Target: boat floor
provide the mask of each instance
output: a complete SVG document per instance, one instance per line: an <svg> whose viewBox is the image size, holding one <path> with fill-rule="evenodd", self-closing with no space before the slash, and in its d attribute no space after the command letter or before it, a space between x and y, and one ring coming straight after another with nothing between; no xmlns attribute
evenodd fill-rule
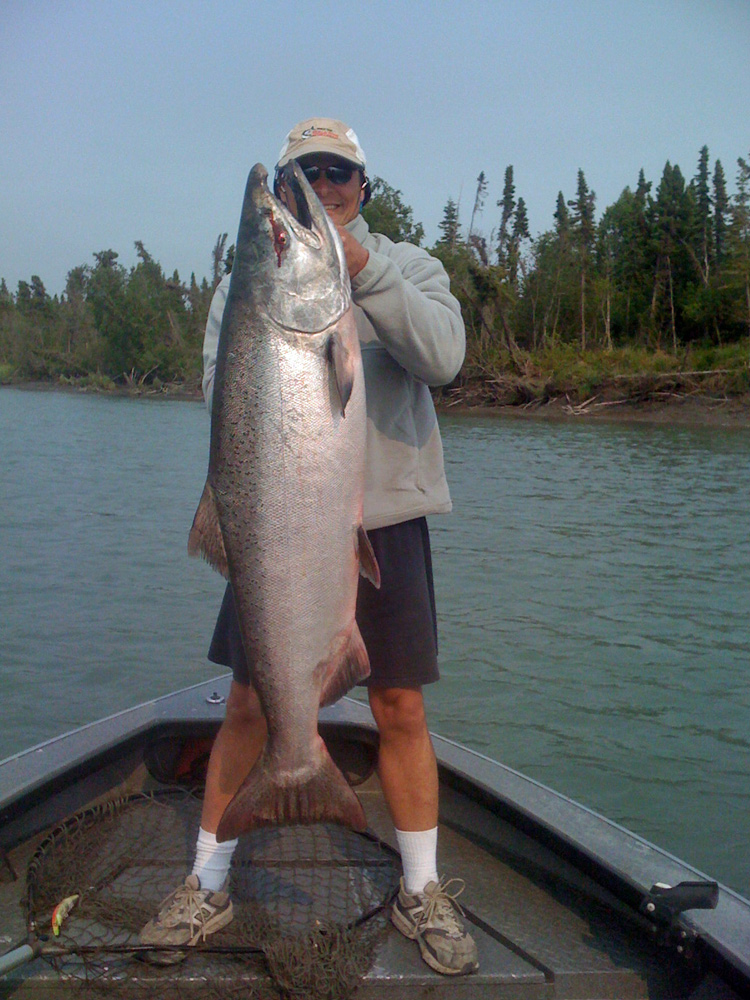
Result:
<svg viewBox="0 0 750 1000"><path fill-rule="evenodd" d="M445 997L490 1000L505 998L587 1000L591 998L690 998L694 1000L729 1000L737 995L715 977L702 975L681 957L650 939L648 925L589 877L466 794L447 785L441 789L441 821L439 839L439 870L443 875L464 880L466 888L460 900L480 952L480 971L469 977L443 977L430 970L420 958L417 947L388 924L377 947L375 959L356 993L358 1000L392 1000ZM207 982L218 986L225 981L227 997L242 985L249 1000L269 979L263 957L240 965L221 955L202 953L198 946L183 964L164 970L128 958L115 994L128 996L128 984L142 995L162 996L168 982L179 986L178 996L207 996ZM24 939L25 870L43 833L11 850L0 863L0 951ZM0 978L0 997L82 996L80 982L66 982L45 960L39 959ZM358 787L372 831L395 848L393 830L376 775ZM140 766L123 787L131 791L157 787Z"/></svg>

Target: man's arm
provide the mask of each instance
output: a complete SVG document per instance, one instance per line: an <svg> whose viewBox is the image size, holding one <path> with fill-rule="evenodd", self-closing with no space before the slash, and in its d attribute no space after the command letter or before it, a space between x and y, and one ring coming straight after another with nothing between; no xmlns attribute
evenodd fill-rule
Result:
<svg viewBox="0 0 750 1000"><path fill-rule="evenodd" d="M458 302L451 293L448 276L441 262L423 250L408 244L396 244L393 257L362 248L367 256L366 264L352 278L353 301L363 309L384 346L401 366L427 384L438 385L449 383L460 370L465 351L465 329ZM210 412L219 335L230 278L225 276L215 290L210 307L203 347L203 394Z"/></svg>
<svg viewBox="0 0 750 1000"><path fill-rule="evenodd" d="M395 244L393 257L370 250L367 262L352 280L353 301L363 309L384 346L399 364L423 382L432 385L446 384L456 376L463 362L465 351L465 329L458 301L451 293L448 276L441 262L423 250L408 244Z"/></svg>

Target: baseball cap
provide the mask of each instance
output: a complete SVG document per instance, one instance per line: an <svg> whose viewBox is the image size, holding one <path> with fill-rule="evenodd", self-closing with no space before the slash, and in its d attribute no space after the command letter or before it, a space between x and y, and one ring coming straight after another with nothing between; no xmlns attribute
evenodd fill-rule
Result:
<svg viewBox="0 0 750 1000"><path fill-rule="evenodd" d="M288 162L313 153L331 153L364 170L366 166L366 158L355 132L344 123L338 120L327 118L310 118L295 125L288 134L279 155L277 167L282 167Z"/></svg>

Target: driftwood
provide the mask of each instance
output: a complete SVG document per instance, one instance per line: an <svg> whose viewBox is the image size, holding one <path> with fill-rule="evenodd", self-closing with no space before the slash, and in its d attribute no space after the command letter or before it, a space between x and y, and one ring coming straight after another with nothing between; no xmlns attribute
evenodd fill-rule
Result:
<svg viewBox="0 0 750 1000"><path fill-rule="evenodd" d="M529 362L524 367L524 371L512 372L476 362L465 370L456 382L440 391L436 400L444 407L514 407L520 410L537 409L556 401L562 411L572 415L594 413L609 407L685 400L698 398L715 405L746 395L746 368L699 369L621 374L593 372L577 380L573 375L540 372Z"/></svg>
<svg viewBox="0 0 750 1000"><path fill-rule="evenodd" d="M700 376L706 376L720 374L734 374L736 370L730 369L710 369L708 370L682 371L673 371L658 373L649 372L629 374L617 374L610 376L613 380L626 380L649 379Z"/></svg>
<svg viewBox="0 0 750 1000"><path fill-rule="evenodd" d="M630 401L625 398L621 399L596 402L598 396L594 396L589 399L577 405L571 404L565 405L563 408L566 412L575 415L583 415L595 409L626 404Z"/></svg>

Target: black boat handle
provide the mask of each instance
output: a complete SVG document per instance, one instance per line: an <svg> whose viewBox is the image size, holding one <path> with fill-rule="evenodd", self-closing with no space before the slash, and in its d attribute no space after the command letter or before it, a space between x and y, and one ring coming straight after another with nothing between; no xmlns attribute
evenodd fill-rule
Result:
<svg viewBox="0 0 750 1000"><path fill-rule="evenodd" d="M641 902L640 911L655 923L671 925L679 915L685 911L695 909L715 909L719 898L719 884L712 881L685 881L673 886L655 884Z"/></svg>

